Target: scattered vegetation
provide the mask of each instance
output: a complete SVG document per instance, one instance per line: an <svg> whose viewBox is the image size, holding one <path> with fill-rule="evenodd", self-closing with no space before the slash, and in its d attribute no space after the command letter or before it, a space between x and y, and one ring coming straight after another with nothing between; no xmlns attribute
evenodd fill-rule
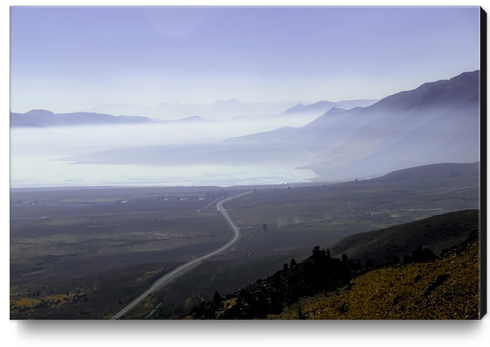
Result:
<svg viewBox="0 0 490 347"><path fill-rule="evenodd" d="M466 242L450 251L445 252L443 256L433 261L385 267L371 271L353 280L350 288L344 288L331 295L320 295L306 300L294 309L289 308L280 314L267 316L271 319L301 319L297 313L300 309L303 319L458 319L480 319L480 299L478 233L474 231Z"/></svg>
<svg viewBox="0 0 490 347"><path fill-rule="evenodd" d="M351 260L344 254L341 259L331 257L329 252L314 248L312 256L305 261L298 264L293 260L273 275L231 295L227 295L224 299L217 293L212 301L202 303L194 308L187 318L196 319L388 319L480 319L478 231L474 231L462 244L444 252L438 259L429 249L418 248L412 251L411 260L404 264L391 262L374 267L362 265Z"/></svg>

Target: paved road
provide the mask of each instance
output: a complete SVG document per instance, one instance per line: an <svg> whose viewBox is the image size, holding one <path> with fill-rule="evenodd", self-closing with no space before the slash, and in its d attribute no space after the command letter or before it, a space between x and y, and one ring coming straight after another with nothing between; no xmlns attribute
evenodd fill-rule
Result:
<svg viewBox="0 0 490 347"><path fill-rule="evenodd" d="M223 200L217 203L217 209L224 217L234 232L234 238L224 246L219 249L185 264L184 264L163 276L159 279L146 291L122 310L111 318L111 320L118 319L130 310L147 296L156 290L199 265L205 260L215 255L220 253L235 243L239 239L240 233L239 228L235 225L222 205L223 203L247 194L252 193L252 190Z"/></svg>
<svg viewBox="0 0 490 347"><path fill-rule="evenodd" d="M349 212L349 216L353 217L352 212L353 214L354 210L350 205L351 201L349 201L348 204L347 204L351 211Z"/></svg>
<svg viewBox="0 0 490 347"><path fill-rule="evenodd" d="M197 210L199 211L197 212L202 211L208 208L214 204L215 203L219 201L221 199L216 199L218 200L215 200L209 204L205 207L199 210Z"/></svg>

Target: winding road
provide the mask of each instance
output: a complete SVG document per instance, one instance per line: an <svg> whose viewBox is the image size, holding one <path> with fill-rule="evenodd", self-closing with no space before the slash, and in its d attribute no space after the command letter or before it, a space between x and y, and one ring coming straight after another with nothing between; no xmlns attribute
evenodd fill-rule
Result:
<svg viewBox="0 0 490 347"><path fill-rule="evenodd" d="M353 217L352 212L353 214L354 210L350 205L351 201L350 200L347 204L349 208L351 211L349 212L349 216Z"/></svg>
<svg viewBox="0 0 490 347"><path fill-rule="evenodd" d="M222 204L233 199L252 193L252 191L248 191L225 199L217 203L217 209L223 216L234 232L234 236L232 240L222 247L217 250L182 265L170 272L166 274L155 282L151 287L118 313L111 318L111 320L118 319L130 310L147 296L161 287L194 268L200 264L205 260L215 255L220 253L234 244L239 238L240 234L240 230L234 223L226 211Z"/></svg>

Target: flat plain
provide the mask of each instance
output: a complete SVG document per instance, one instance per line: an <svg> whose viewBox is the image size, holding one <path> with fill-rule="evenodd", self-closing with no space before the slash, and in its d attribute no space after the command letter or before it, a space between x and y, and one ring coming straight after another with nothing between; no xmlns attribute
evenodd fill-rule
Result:
<svg viewBox="0 0 490 347"><path fill-rule="evenodd" d="M400 224L448 212L479 208L479 176L471 174L451 177L447 175L390 181L367 180L333 184L298 184L271 186L140 188L114 188L11 191L10 247L10 319L109 319L143 292L156 280L179 265L217 249L231 239L232 231L216 208L217 200L250 190L254 192L223 204L241 230L241 237L234 246L200 265L148 297L125 315L124 319L177 318L202 301L211 299L217 290L222 296L231 293L273 273L294 258L297 262L305 259L316 245L326 249L347 236Z"/></svg>

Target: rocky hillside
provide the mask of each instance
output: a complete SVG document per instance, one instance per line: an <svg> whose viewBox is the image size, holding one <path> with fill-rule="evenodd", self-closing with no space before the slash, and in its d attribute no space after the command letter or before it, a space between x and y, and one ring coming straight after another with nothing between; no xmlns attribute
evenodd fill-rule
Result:
<svg viewBox="0 0 490 347"><path fill-rule="evenodd" d="M373 270L353 280L349 288L343 288L333 293L324 294L305 299L295 306L287 308L280 314L267 316L271 319L418 319L480 319L485 313L480 310L479 288L480 283L479 270L479 248L478 233L474 231L465 242L449 251L445 252L444 256L431 262L391 266Z"/></svg>
<svg viewBox="0 0 490 347"><path fill-rule="evenodd" d="M342 259L332 258L327 251L320 250L318 246L313 249L313 254L306 260L298 264L293 259L290 264L284 264L283 269L264 280L259 280L254 284L238 291L237 293L222 298L217 291L212 302L203 302L191 311L192 318L199 319L245 319L266 318L268 314L280 314L284 308L296 302L301 297L314 295L322 291L331 291L349 284L353 276L362 270L362 265L349 261L346 256Z"/></svg>
<svg viewBox="0 0 490 347"><path fill-rule="evenodd" d="M202 303L191 311L187 319L476 319L481 318L479 307L479 235L477 230L472 230L469 237L457 246L443 250L438 258L429 248L418 247L401 259L397 257L386 263L375 266L369 260L365 264L353 260L344 254L339 258L332 257L329 251L321 250L318 246L313 249L313 254L305 261L297 264L293 259L290 264L284 264L283 269L271 276L224 298L216 291L213 301Z"/></svg>

